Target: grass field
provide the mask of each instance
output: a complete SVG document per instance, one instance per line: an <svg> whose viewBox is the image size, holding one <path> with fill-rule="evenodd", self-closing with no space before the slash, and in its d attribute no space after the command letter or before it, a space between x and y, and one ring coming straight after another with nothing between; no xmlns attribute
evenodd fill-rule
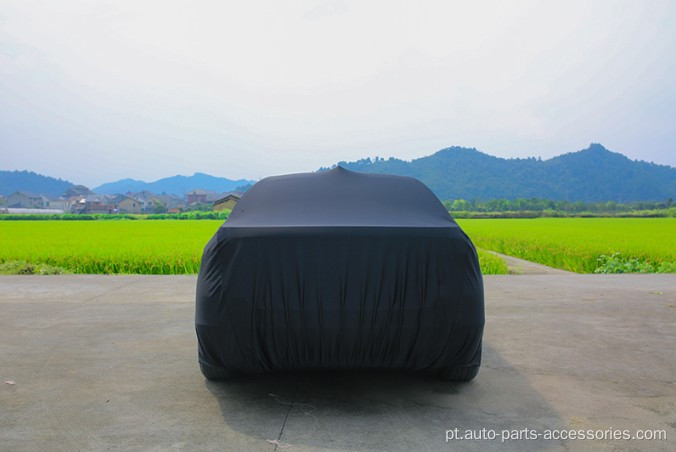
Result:
<svg viewBox="0 0 676 452"><path fill-rule="evenodd" d="M8 221L0 223L0 262L23 261L34 264L45 264L75 273L190 274L199 271L200 258L204 245L223 222L219 220L169 220L163 221L141 220L121 221Z"/></svg>
<svg viewBox="0 0 676 452"><path fill-rule="evenodd" d="M61 271L84 273L189 274L198 272L203 246L223 222L219 220L169 220L161 221L139 220L113 221L0 221L0 273L57 273ZM507 274L507 267L503 260L482 250L491 250L551 266L581 273L590 273L595 271L676 272L676 219L665 218L645 219L540 218L524 219L458 220L460 224L477 246L482 270L486 274Z"/></svg>
<svg viewBox="0 0 676 452"><path fill-rule="evenodd" d="M201 253L205 244L221 224L222 220L168 220L162 221L136 220L130 221L121 220L117 221L10 221L0 222L0 273L34 273L51 274L63 272L82 273L184 274L196 273L199 269ZM489 253L479 250L482 271L486 274L507 273L507 267L503 260Z"/></svg>
<svg viewBox="0 0 676 452"><path fill-rule="evenodd" d="M457 220L461 226L472 239L476 246L547 265L579 273L632 271L657 272L676 272L676 218L540 218L527 219Z"/></svg>

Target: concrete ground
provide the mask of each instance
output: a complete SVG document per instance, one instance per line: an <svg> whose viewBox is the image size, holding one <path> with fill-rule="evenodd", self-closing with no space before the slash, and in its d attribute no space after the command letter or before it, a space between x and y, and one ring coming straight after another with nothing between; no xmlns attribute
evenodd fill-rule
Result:
<svg viewBox="0 0 676 452"><path fill-rule="evenodd" d="M506 448L522 450L675 450L676 442L676 275L601 275L547 274L516 276L489 276L485 278L487 311L483 364L477 379L467 384L446 383L430 376L347 372L268 375L225 383L207 383L198 371L193 323L195 278L184 276L0 276L0 450L96 450L119 449L152 450L184 449L193 450L492 450L506 447L499 439L503 429L515 436L563 429L582 430L665 430L668 440L508 440ZM477 435L497 433L496 440L446 440L447 429L462 434L470 428Z"/></svg>

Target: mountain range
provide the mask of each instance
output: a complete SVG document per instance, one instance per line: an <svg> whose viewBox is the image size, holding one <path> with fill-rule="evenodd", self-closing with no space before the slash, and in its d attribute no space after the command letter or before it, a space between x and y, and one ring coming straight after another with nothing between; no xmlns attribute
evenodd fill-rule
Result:
<svg viewBox="0 0 676 452"><path fill-rule="evenodd" d="M145 182L140 180L128 179L124 179L112 182L106 183L92 189L96 194L111 194L133 192L138 192L146 190L158 194L164 193L182 196L189 191L196 189L202 189L220 192L238 191L253 183L253 181L242 179L236 180L232 180L225 178L217 177L202 173L196 173L191 176L185 176L179 175L165 178L152 182Z"/></svg>
<svg viewBox="0 0 676 452"><path fill-rule="evenodd" d="M588 148L544 160L533 158L506 159L489 155L472 148L452 147L441 150L432 155L408 161L393 158L364 159L352 162L340 162L337 164L349 170L410 176L424 182L441 200L466 199L487 199L543 198L559 200L596 202L601 201L660 201L676 197L676 168L664 165L631 160L622 154L610 151L599 144L591 144Z"/></svg>
<svg viewBox="0 0 676 452"><path fill-rule="evenodd" d="M628 202L633 201L662 201L676 198L676 167L632 160L619 153L612 152L599 144L592 144L588 148L549 159L524 158L506 159L485 154L473 148L453 147L443 149L431 155L408 161L395 158L368 158L352 162L341 162L337 164L349 170L410 176L421 180L442 200L464 199L471 200L530 198L591 202L600 201ZM245 179L233 180L199 173L189 176L173 176L151 182L129 179L106 183L92 189L99 194L109 194L146 191L182 196L188 191L199 188L217 192L244 191L254 182ZM0 194L6 196L16 191L27 191L57 197L75 184L27 171L0 171Z"/></svg>
<svg viewBox="0 0 676 452"><path fill-rule="evenodd" d="M54 178L38 174L31 171L4 171L0 170L0 195L7 196L17 191L24 191L56 198L75 184L68 181Z"/></svg>

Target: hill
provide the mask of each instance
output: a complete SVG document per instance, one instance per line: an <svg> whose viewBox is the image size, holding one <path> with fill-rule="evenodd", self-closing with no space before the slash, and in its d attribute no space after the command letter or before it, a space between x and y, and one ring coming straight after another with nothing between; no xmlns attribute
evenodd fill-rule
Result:
<svg viewBox="0 0 676 452"><path fill-rule="evenodd" d="M0 170L0 195L7 196L17 191L25 191L52 197L56 198L75 184L68 181L62 180L27 171L6 171Z"/></svg>
<svg viewBox="0 0 676 452"><path fill-rule="evenodd" d="M443 149L431 155L409 161L393 158L364 159L353 162L338 162L339 165L351 170L404 175L417 178L429 186L441 200L463 199L472 200L531 198L588 202L613 201L622 203L636 201L663 201L676 198L676 168L630 159L620 153L612 152L599 144L592 144L586 149L561 155L547 160L532 158L505 159L483 153L473 148L453 147ZM232 180L196 172L191 176L173 176L150 182L132 179L123 179L98 186L92 190L100 194L110 194L147 191L159 194L164 193L182 196L188 191L199 188L217 192L244 191L254 182L246 179ZM26 171L0 171L0 195L6 196L20 190L57 197L75 185L71 182Z"/></svg>
<svg viewBox="0 0 676 452"><path fill-rule="evenodd" d="M531 158L504 159L480 152L473 148L454 147L443 149L432 155L409 161L392 158L363 159L355 162L341 162L337 164L351 170L413 176L428 185L440 199L486 199L545 198L555 200L582 201L592 202L599 201L657 201L676 198L676 168L639 161L633 161L620 153L612 152L599 144L592 144L586 149L569 153L546 160Z"/></svg>
<svg viewBox="0 0 676 452"><path fill-rule="evenodd" d="M165 178L152 182L145 182L140 180L128 179L124 179L113 182L106 183L94 188L93 191L99 194L110 194L132 192L137 192L145 190L155 193L161 193L174 194L178 196L182 196L187 192L196 189L202 189L220 192L234 191L239 187L245 186L254 182L245 179L233 180L225 178L217 177L202 173L196 173L191 176L185 176L179 175Z"/></svg>

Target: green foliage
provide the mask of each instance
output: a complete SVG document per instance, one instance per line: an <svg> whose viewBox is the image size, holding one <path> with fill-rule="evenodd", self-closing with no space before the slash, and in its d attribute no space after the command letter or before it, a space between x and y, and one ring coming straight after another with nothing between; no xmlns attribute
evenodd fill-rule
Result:
<svg viewBox="0 0 676 452"><path fill-rule="evenodd" d="M24 261L34 265L43 264L61 268L74 273L121 273L144 274L192 274L198 271L204 245L223 222L219 220L205 221L152 221L138 220L134 221L62 221L44 222L24 221L0 222L0 264L13 261Z"/></svg>
<svg viewBox="0 0 676 452"><path fill-rule="evenodd" d="M614 253L610 255L604 254L597 258L598 266L593 273L601 273L605 274L610 273L672 273L676 271L675 264L671 262L664 261L657 264L654 264L649 261L642 261L637 258L630 257L630 258L623 257L621 253Z"/></svg>
<svg viewBox="0 0 676 452"><path fill-rule="evenodd" d="M106 220L177 220L194 220L198 219L217 220L226 220L231 212L227 210L222 211L195 211L176 213L140 214L0 214L0 220L11 221L35 221L56 220L79 221Z"/></svg>
<svg viewBox="0 0 676 452"><path fill-rule="evenodd" d="M479 211L473 212L469 211L449 212L454 219L484 219L507 218L663 218L672 217L676 216L668 210L640 210L628 212L607 213L605 212L593 212L585 211L577 213L550 210L538 211L505 211L491 212Z"/></svg>
<svg viewBox="0 0 676 452"><path fill-rule="evenodd" d="M204 212L209 211L213 211L213 204L209 202L205 203L194 203L185 207L183 210L186 211L200 211Z"/></svg>
<svg viewBox="0 0 676 452"><path fill-rule="evenodd" d="M19 275L57 275L69 273L65 269L45 264L38 263L36 264L24 261L8 261L0 264L0 274Z"/></svg>
<svg viewBox="0 0 676 452"><path fill-rule="evenodd" d="M230 210L225 210L221 211L192 211L173 214L151 214L146 216L146 219L151 220L226 220L230 214Z"/></svg>
<svg viewBox="0 0 676 452"><path fill-rule="evenodd" d="M23 221L0 222L0 264L6 265L4 272L48 272L57 270L41 270L41 265L77 273L191 274L198 272L203 246L222 223L222 219L200 221L183 217L183 221L145 221L136 217L136 221L59 221L45 222ZM589 219L542 218L532 219L459 220L460 224L476 245L483 274L496 274L507 273L507 267L502 259L483 250L491 250L551 266L581 273L628 271L676 272L676 219ZM221 214L227 216L226 212L194 212L189 215ZM17 262L29 263L34 269L20 270L26 266Z"/></svg>
<svg viewBox="0 0 676 452"><path fill-rule="evenodd" d="M518 198L513 200L505 199L493 199L486 201L457 199L453 201L443 201L444 205L451 213L454 218L525 218L548 217L594 217L598 216L609 217L667 217L676 215L671 199L663 202L636 202L620 204L612 201L602 202L580 202L558 201L540 198Z"/></svg>
<svg viewBox="0 0 676 452"><path fill-rule="evenodd" d="M166 204L158 200L155 200L153 204L153 213L158 214L162 214L167 213L168 209Z"/></svg>
<svg viewBox="0 0 676 452"><path fill-rule="evenodd" d="M593 273L600 265L600 255L611 256L615 253L621 253L622 258L627 260L636 259L636 263L626 268L641 270L643 263L650 263L652 271L669 272L676 272L676 219L666 218L540 218L536 219L499 219L489 220L469 219L457 221L478 247L517 257L557 268L580 273Z"/></svg>
<svg viewBox="0 0 676 452"><path fill-rule="evenodd" d="M507 265L505 261L501 258L491 253L481 249L477 249L478 256L481 270L484 275L495 274L508 274L509 270Z"/></svg>
<svg viewBox="0 0 676 452"><path fill-rule="evenodd" d="M59 267L61 271L78 273L192 274L198 272L203 247L222 222L221 220L201 221L186 220L182 221L147 221L139 220L119 222L92 222L70 221L40 222L25 221L7 222L0 224L0 263L14 270L19 261L31 266ZM483 274L507 273L507 267L501 258L482 250L477 250ZM15 274L19 271L6 270Z"/></svg>

